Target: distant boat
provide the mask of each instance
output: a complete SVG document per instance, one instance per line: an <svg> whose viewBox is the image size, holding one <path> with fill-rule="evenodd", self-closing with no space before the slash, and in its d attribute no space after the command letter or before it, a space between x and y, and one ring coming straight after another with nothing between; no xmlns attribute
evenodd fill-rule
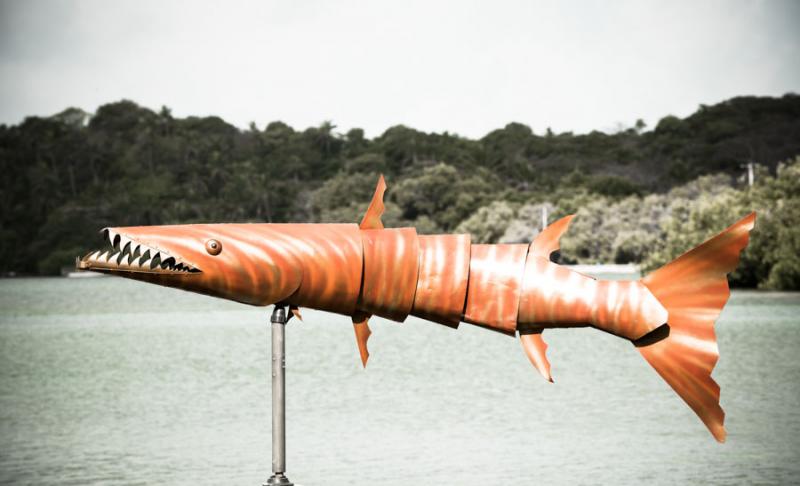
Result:
<svg viewBox="0 0 800 486"><path fill-rule="evenodd" d="M68 267L61 267L61 276L69 278L89 278L104 277L108 275L94 272L80 271L75 271L75 267L70 266Z"/></svg>
<svg viewBox="0 0 800 486"><path fill-rule="evenodd" d="M73 272L68 272L62 275L68 278L91 278L106 277L107 275L92 272L76 271L71 271Z"/></svg>

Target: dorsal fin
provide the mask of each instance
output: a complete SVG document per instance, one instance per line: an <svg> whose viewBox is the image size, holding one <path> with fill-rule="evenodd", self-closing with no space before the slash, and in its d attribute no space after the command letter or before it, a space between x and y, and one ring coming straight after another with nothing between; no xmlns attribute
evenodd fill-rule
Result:
<svg viewBox="0 0 800 486"><path fill-rule="evenodd" d="M352 317L357 344L362 362L362 363L365 368L369 357L369 354L367 346L367 342L371 334L371 331L368 325L368 321L372 314L357 311Z"/></svg>
<svg viewBox="0 0 800 486"><path fill-rule="evenodd" d="M359 226L362 229L383 229L384 227L381 218L385 209L383 199L386 188L386 184L383 175L380 175L372 200Z"/></svg>
<svg viewBox="0 0 800 486"><path fill-rule="evenodd" d="M560 248L559 240L562 235L567 229L574 215L569 215L560 219L548 226L538 234L532 243L529 252L533 255L548 258L550 254Z"/></svg>

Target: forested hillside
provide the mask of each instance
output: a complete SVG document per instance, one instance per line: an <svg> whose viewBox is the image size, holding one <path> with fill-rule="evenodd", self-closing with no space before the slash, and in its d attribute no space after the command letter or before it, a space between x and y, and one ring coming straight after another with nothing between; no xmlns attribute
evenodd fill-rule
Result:
<svg viewBox="0 0 800 486"><path fill-rule="evenodd" d="M742 97L703 107L684 120L668 115L651 128L640 123L612 134L533 133L527 126L514 122L475 141L447 133L426 133L398 125L369 140L359 128L341 134L331 122L299 131L281 122L241 130L216 117L174 118L167 107L156 112L126 100L104 105L92 116L74 107L49 118L31 117L16 126L0 126L1 211L0 272L55 274L96 241L98 229L106 226L231 221L358 221L370 198L379 172L387 175L387 226L414 225L422 232L469 230L482 240L530 239L536 230L537 204L548 204L555 215L577 210L581 216L565 242L563 257L568 261L631 261L653 266L695 242L687 234L700 238L733 222L741 213L757 206L765 213L757 228L774 227L773 244L793 263L772 262L766 253L737 277L740 284L785 288L800 288L799 232L783 226L800 227L800 169L797 162L777 166L800 154L800 95L788 94L779 98ZM747 161L759 164L755 187L747 189L740 177ZM780 277L769 277L776 264L783 269ZM660 208L645 214L641 208Z"/></svg>

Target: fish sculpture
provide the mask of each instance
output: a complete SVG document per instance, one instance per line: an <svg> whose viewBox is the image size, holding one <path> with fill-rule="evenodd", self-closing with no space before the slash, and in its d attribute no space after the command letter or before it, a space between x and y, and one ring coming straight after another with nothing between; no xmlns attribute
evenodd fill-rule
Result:
<svg viewBox="0 0 800 486"><path fill-rule="evenodd" d="M381 220L386 183L381 175L372 200L360 224L198 224L107 228L102 230L111 249L89 253L75 263L79 269L101 272L259 306L285 304L298 319L302 306L351 317L361 361L365 367L368 359L369 319L374 315L401 322L410 315L455 328L463 322L518 338L532 365L548 380L553 382L542 331L552 328L593 327L628 340L698 416L718 441L725 441L724 413L719 404L720 388L711 376L719 354L713 325L730 295L726 275L734 270L756 220L753 212L717 235L641 279L625 281L598 280L550 261L573 216L563 217L540 232L530 244L473 244L469 235L419 235L414 228L384 228Z"/></svg>

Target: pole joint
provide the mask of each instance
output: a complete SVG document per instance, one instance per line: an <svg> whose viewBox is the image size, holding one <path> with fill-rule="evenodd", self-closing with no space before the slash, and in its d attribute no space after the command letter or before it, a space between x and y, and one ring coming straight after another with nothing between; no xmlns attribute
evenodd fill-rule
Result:
<svg viewBox="0 0 800 486"><path fill-rule="evenodd" d="M276 324L281 324L285 325L287 322L287 318L284 306L277 304L274 307L270 320L271 323Z"/></svg>

